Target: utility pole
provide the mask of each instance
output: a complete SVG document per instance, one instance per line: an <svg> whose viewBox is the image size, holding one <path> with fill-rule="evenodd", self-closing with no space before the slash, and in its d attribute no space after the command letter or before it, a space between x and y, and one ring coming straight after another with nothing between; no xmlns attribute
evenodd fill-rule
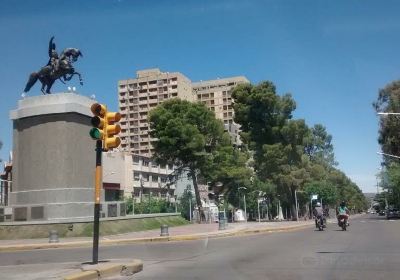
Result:
<svg viewBox="0 0 400 280"><path fill-rule="evenodd" d="M100 205L100 192L102 181L102 141L97 139L96 144L96 158L95 181L95 196L94 213L93 236L93 240L92 263L97 265L98 261L98 257L99 235L99 227Z"/></svg>

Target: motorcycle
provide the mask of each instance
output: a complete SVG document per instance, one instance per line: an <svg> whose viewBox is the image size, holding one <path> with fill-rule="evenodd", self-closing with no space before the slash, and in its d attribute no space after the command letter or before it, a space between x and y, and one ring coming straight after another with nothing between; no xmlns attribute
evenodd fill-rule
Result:
<svg viewBox="0 0 400 280"><path fill-rule="evenodd" d="M323 231L323 230L326 226L324 222L324 221L323 217L316 217L315 220L316 224L316 228L320 229L319 230L319 231Z"/></svg>
<svg viewBox="0 0 400 280"><path fill-rule="evenodd" d="M346 231L347 229L347 216L345 215L340 215L338 218L338 223L339 227L341 227L343 231Z"/></svg>

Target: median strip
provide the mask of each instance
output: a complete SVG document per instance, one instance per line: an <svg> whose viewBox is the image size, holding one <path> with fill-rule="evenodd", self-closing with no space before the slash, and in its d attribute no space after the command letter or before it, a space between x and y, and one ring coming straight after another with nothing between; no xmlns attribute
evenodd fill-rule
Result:
<svg viewBox="0 0 400 280"><path fill-rule="evenodd" d="M249 229L247 228L243 229L219 231L208 233L203 233L182 235L158 237L131 238L119 239L114 239L100 240L100 245L106 246L150 242L186 241L203 239L208 238L216 238L240 236L251 234L281 232L302 229L314 225L311 221L310 223L290 226L273 228L269 227ZM19 251L29 250L50 249L65 248L88 247L92 245L92 241L75 241L75 242L31 244L5 245L0 245L0 252Z"/></svg>

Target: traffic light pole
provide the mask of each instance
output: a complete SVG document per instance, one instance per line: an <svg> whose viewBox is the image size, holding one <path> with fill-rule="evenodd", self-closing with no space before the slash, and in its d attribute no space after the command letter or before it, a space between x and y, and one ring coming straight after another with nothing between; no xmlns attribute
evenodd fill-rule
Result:
<svg viewBox="0 0 400 280"><path fill-rule="evenodd" d="M100 205L100 194L102 179L102 141L97 139L96 144L96 159L95 182L95 197L94 212L93 235L93 245L92 264L98 264L98 257L99 235L99 227Z"/></svg>

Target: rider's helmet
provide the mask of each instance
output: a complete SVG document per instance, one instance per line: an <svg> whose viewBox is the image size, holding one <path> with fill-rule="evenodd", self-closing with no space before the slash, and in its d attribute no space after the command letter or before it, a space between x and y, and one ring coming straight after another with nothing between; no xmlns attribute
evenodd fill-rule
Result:
<svg viewBox="0 0 400 280"><path fill-rule="evenodd" d="M322 205L320 204L322 203L318 202L316 203L316 207L320 207Z"/></svg>
<svg viewBox="0 0 400 280"><path fill-rule="evenodd" d="M345 207L346 205L345 201L342 201L340 204L341 207Z"/></svg>

